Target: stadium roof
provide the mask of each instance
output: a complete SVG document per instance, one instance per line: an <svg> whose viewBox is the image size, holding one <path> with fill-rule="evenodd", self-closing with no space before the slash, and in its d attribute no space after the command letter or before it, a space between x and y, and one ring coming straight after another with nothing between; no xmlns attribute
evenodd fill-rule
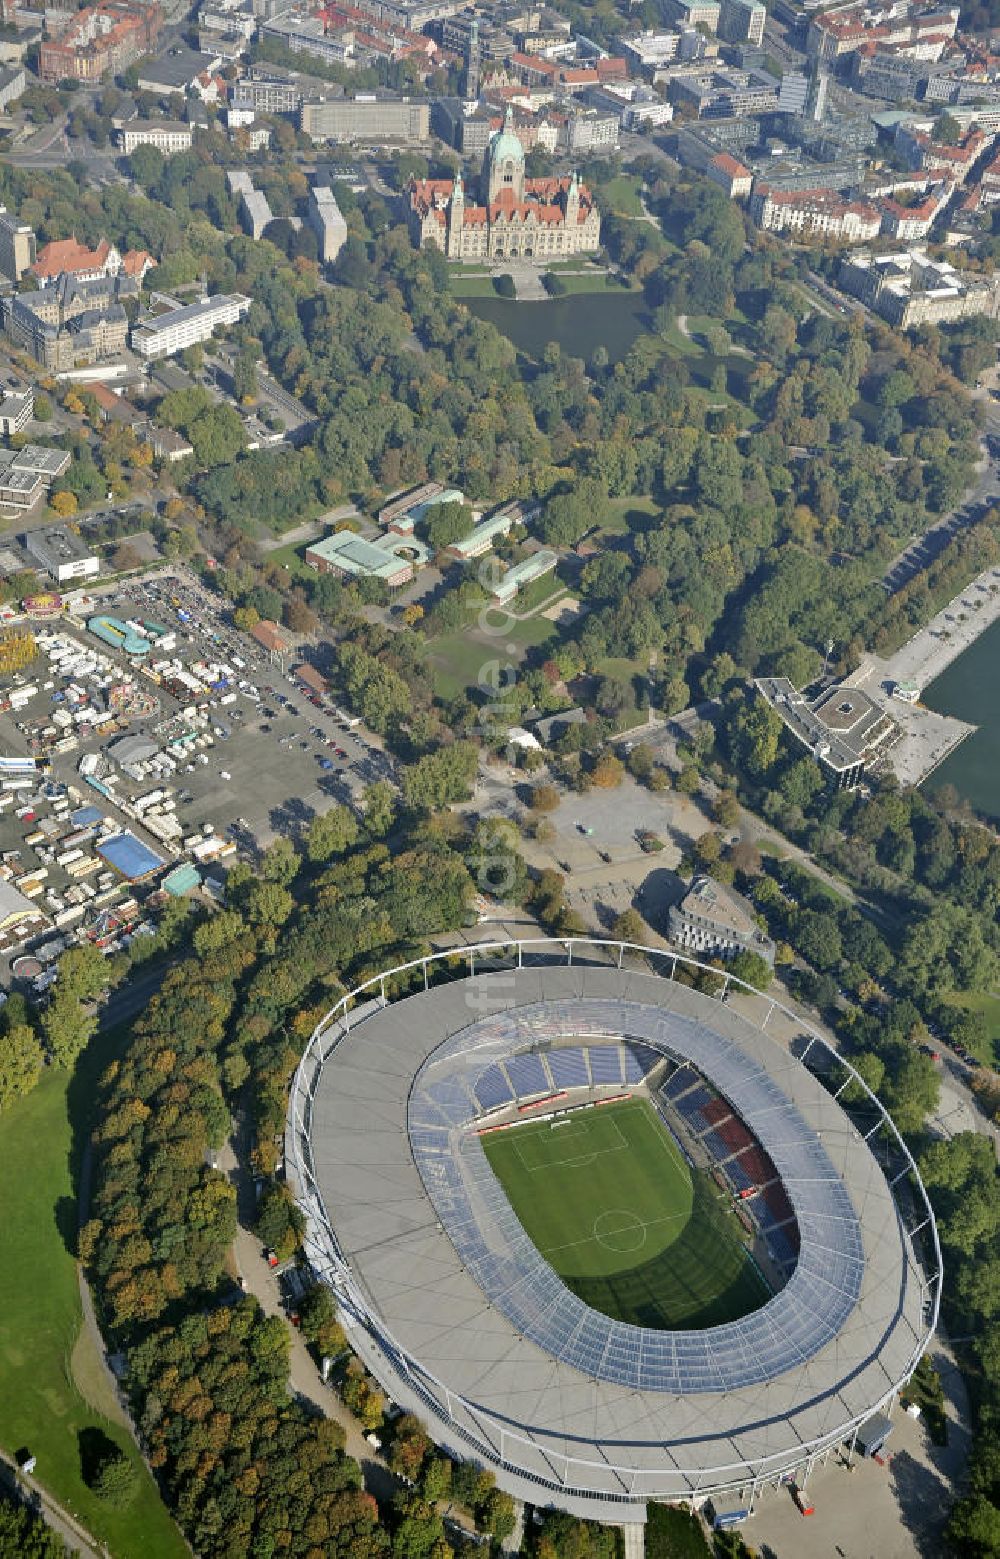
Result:
<svg viewBox="0 0 1000 1559"><path fill-rule="evenodd" d="M438 987L383 1008L374 1002L334 1046L329 1030L303 1063L293 1100L286 1156L310 1220L310 1259L336 1288L352 1342L398 1402L423 1416L442 1445L492 1463L503 1485L529 1499L543 1482L562 1506L610 1520L636 1519L646 1500L739 1487L754 1477L800 1466L817 1450L836 1443L890 1400L925 1346L936 1305L882 1170L868 1146L825 1088L787 1049L731 1009L671 980L574 962L573 967L510 970ZM472 1090L498 1057L575 1038L584 1024L607 1040L641 1031L643 1043L690 1060L729 1098L779 1169L799 1223L802 1250L790 1281L766 1306L737 1322L698 1332L659 1332L610 1321L575 1299L519 1231L467 1122L483 1106ZM314 1089L307 1142L295 1125L299 1088Z"/></svg>

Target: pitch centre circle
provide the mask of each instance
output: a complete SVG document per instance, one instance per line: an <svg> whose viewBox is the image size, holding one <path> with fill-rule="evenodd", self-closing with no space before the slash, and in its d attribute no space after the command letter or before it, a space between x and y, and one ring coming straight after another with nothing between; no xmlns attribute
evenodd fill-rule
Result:
<svg viewBox="0 0 1000 1559"><path fill-rule="evenodd" d="M593 1235L599 1244L616 1253L625 1254L639 1251L646 1244L647 1232L645 1225L634 1212L627 1209L610 1209L598 1215L594 1222Z"/></svg>

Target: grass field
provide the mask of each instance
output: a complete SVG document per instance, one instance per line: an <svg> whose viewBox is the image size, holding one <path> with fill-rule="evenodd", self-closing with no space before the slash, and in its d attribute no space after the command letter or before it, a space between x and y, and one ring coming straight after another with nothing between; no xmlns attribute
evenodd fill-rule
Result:
<svg viewBox="0 0 1000 1559"><path fill-rule="evenodd" d="M182 1559L188 1551L127 1431L116 1421L120 1416L91 1340L81 1332L82 1314L75 1260L67 1246L77 1219L67 1072L48 1068L36 1089L0 1116L0 1197L3 1207L3 1262L0 1268L0 1442L10 1454L27 1445L38 1457L35 1477L120 1559ZM124 1510L114 1510L91 1492L81 1476L81 1444L98 1429L124 1450L140 1475L136 1496ZM91 1099L100 1055L87 1054L81 1065L87 1085L76 1092ZM106 1035L91 1046L108 1060Z"/></svg>
<svg viewBox="0 0 1000 1559"><path fill-rule="evenodd" d="M481 1138L484 1151L528 1236L569 1288L591 1307L615 1319L657 1329L701 1329L732 1320L762 1305L770 1293L742 1243L739 1225L728 1203L708 1176L692 1172L650 1104L637 1100L576 1113L561 1120L528 1123Z"/></svg>

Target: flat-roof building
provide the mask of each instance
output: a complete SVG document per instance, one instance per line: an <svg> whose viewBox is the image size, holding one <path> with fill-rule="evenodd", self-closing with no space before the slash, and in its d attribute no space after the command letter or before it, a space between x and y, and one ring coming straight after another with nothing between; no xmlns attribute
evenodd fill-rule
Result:
<svg viewBox="0 0 1000 1559"><path fill-rule="evenodd" d="M761 47L764 37L764 26L766 18L766 9L760 0L721 0L718 28L719 37L728 42L748 44L756 48Z"/></svg>
<svg viewBox="0 0 1000 1559"><path fill-rule="evenodd" d="M34 232L30 226L17 223L12 214L0 205L0 272L8 281L19 282L24 273L32 267L36 260L36 241Z"/></svg>
<svg viewBox="0 0 1000 1559"><path fill-rule="evenodd" d="M79 537L61 525L27 532L23 544L28 554L49 576L57 585L73 580L94 577L99 573L99 560Z"/></svg>
<svg viewBox="0 0 1000 1559"><path fill-rule="evenodd" d="M681 25L692 27L703 27L713 34L717 31L720 17L720 0L666 0L666 11L670 19Z"/></svg>
<svg viewBox="0 0 1000 1559"><path fill-rule="evenodd" d="M430 133L430 106L427 100L380 97L372 95L353 98L325 98L302 102L300 113L300 129L315 141L353 141L398 142L406 145L428 141Z"/></svg>
<svg viewBox="0 0 1000 1559"><path fill-rule="evenodd" d="M506 571L491 587L491 593L500 603L505 603L513 598L523 586L541 577L555 567L558 560L557 554L549 549L542 548Z"/></svg>
<svg viewBox="0 0 1000 1559"><path fill-rule="evenodd" d="M878 703L860 688L844 683L831 687L811 702L785 677L756 678L755 685L759 693L779 715L788 733L807 750L837 788L853 788L859 784L865 771L879 763L900 735L899 727Z"/></svg>
<svg viewBox="0 0 1000 1559"><path fill-rule="evenodd" d="M318 237L320 258L325 264L335 260L347 238L347 226L336 199L328 186L316 186L310 189L308 212L308 221Z"/></svg>
<svg viewBox="0 0 1000 1559"><path fill-rule="evenodd" d="M52 482L67 469L71 457L67 452L28 444L22 451L0 450L0 506L26 511L32 508L47 492Z"/></svg>
<svg viewBox="0 0 1000 1559"><path fill-rule="evenodd" d="M876 255L866 249L847 256L841 267L838 282L843 291L859 299L882 318L899 328L908 329L923 324L941 324L978 313L993 318L1000 317L1000 276L958 270L947 261L934 259L921 249L913 248L895 253Z"/></svg>
<svg viewBox="0 0 1000 1559"><path fill-rule="evenodd" d="M251 299L239 294L220 294L139 321L132 327L131 342L133 349L143 358L156 359L176 354L185 348L209 339L218 326L235 324L249 311Z"/></svg>
<svg viewBox="0 0 1000 1559"><path fill-rule="evenodd" d="M0 436L9 437L22 431L32 419L34 410L34 393L31 386L27 386L22 389L5 389L0 404Z"/></svg>
<svg viewBox="0 0 1000 1559"><path fill-rule="evenodd" d="M350 531L339 531L305 549L305 562L321 573L330 573L349 578L373 578L381 580L390 588L397 588L412 580L415 566L426 562L429 556L428 549L410 538L402 539L388 532L373 542Z"/></svg>
<svg viewBox="0 0 1000 1559"><path fill-rule="evenodd" d="M680 903L670 907L668 918L668 935L674 944L692 952L730 960L742 952L752 952L773 966L776 945L758 925L750 905L740 895L706 875L697 875Z"/></svg>
<svg viewBox="0 0 1000 1559"><path fill-rule="evenodd" d="M238 197L240 212L249 235L256 240L260 238L273 219L273 214L266 196L254 188L251 176L248 172L233 170L227 173L227 180L231 192Z"/></svg>

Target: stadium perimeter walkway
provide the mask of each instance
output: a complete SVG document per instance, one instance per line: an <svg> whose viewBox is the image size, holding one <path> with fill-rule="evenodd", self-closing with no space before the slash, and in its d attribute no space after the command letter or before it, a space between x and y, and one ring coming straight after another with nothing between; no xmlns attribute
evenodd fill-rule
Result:
<svg viewBox="0 0 1000 1559"><path fill-rule="evenodd" d="M826 1466L817 1468L809 1479L808 1494L816 1509L813 1518L802 1518L786 1489L765 1494L741 1532L754 1551L771 1551L781 1559L937 1559L944 1551L942 1532L953 1499L960 1492L971 1441L969 1404L963 1381L947 1343L937 1339L930 1353L944 1385L949 1435L947 1447L933 1446L923 1422L911 1420L900 1408L893 1414L894 1430L886 1446L887 1465L882 1467L870 1460L856 1461L851 1472L832 1454Z"/></svg>

